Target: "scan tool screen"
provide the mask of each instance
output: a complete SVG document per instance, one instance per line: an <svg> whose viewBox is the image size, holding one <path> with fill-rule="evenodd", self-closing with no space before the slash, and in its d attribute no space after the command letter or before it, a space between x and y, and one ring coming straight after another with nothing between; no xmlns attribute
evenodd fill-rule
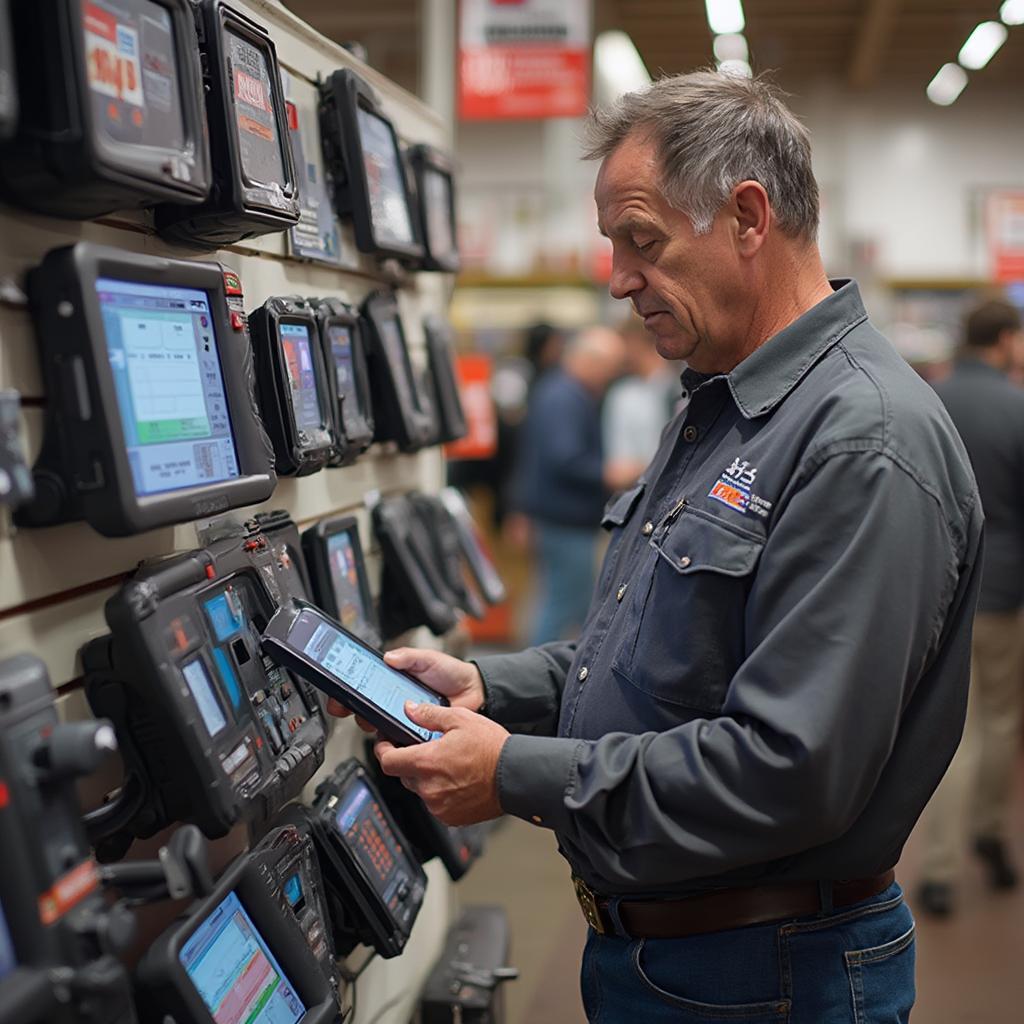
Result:
<svg viewBox="0 0 1024 1024"><path fill-rule="evenodd" d="M281 323L280 336L287 369L288 381L294 413L296 426L301 430L317 429L324 426L313 361L309 328L303 324Z"/></svg>
<svg viewBox="0 0 1024 1024"><path fill-rule="evenodd" d="M178 955L181 963L217 1024L295 1024L305 1015L305 1007L233 891L218 906L185 943Z"/></svg>
<svg viewBox="0 0 1024 1024"><path fill-rule="evenodd" d="M127 452L138 497L239 477L240 471L207 293L199 290L98 278L96 283Z"/></svg>
<svg viewBox="0 0 1024 1024"><path fill-rule="evenodd" d="M250 182L267 184L286 182L286 173L274 106L270 65L265 52L237 34L226 32L234 98L236 128L243 173Z"/></svg>
<svg viewBox="0 0 1024 1024"><path fill-rule="evenodd" d="M380 321L378 327L382 344L386 350L388 361L393 368L395 386L401 405L407 410L416 410L420 407L410 358L402 337L400 328L395 318L389 317Z"/></svg>
<svg viewBox="0 0 1024 1024"><path fill-rule="evenodd" d="M93 120L98 129L115 142L177 150L185 149L185 129L178 73L178 60L171 16L167 8L149 0L95 0L81 4L86 70L90 91Z"/></svg>
<svg viewBox="0 0 1024 1024"><path fill-rule="evenodd" d="M11 973L17 965L13 944L2 906L0 904L0 979Z"/></svg>
<svg viewBox="0 0 1024 1024"><path fill-rule="evenodd" d="M306 656L404 726L425 740L433 739L438 735L425 727L413 723L405 713L405 702L442 704L443 699L414 680L387 665L379 655L341 632L328 621L319 618L316 622L304 618L305 612L295 622L294 638ZM312 633L304 643L300 637L302 632L312 626Z"/></svg>
<svg viewBox="0 0 1024 1024"><path fill-rule="evenodd" d="M376 235L383 240L407 244L415 242L407 196L402 177L404 172L394 136L387 122L360 106L356 109L362 146L372 218Z"/></svg>
<svg viewBox="0 0 1024 1024"><path fill-rule="evenodd" d="M328 334L334 366L339 402L357 402L352 350L352 333L348 326L340 324L330 324L328 328Z"/></svg>
<svg viewBox="0 0 1024 1024"><path fill-rule="evenodd" d="M347 530L327 536L327 553L331 582L338 612L337 618L346 628L357 632L370 622L370 613L364 604L358 564L351 534Z"/></svg>
<svg viewBox="0 0 1024 1024"><path fill-rule="evenodd" d="M423 172L424 195L429 244L431 253L438 257L457 256L457 248L452 228L452 210L451 179L445 174L432 167L427 167Z"/></svg>
<svg viewBox="0 0 1024 1024"><path fill-rule="evenodd" d="M227 726L227 720L215 695L213 683L203 660L200 658L183 666L182 672L191 694L194 699L207 730L212 738L217 735Z"/></svg>

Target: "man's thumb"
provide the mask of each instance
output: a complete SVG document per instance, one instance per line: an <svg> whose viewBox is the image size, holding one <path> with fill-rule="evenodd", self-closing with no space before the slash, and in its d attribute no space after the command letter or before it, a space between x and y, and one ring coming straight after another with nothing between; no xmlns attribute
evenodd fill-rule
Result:
<svg viewBox="0 0 1024 1024"><path fill-rule="evenodd" d="M428 703L415 703L408 700L405 705L406 715L416 724L432 730L445 732L454 727L457 721L456 709L450 707Z"/></svg>

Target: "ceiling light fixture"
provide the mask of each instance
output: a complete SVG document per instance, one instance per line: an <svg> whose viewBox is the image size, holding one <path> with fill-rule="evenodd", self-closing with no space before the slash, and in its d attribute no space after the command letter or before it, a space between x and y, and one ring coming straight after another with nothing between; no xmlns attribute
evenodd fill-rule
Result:
<svg viewBox="0 0 1024 1024"><path fill-rule="evenodd" d="M1006 40L1008 33L1007 27L998 22L990 21L979 24L970 34L959 53L958 60L963 67L973 70L979 70L985 66Z"/></svg>
<svg viewBox="0 0 1024 1024"><path fill-rule="evenodd" d="M730 59L719 62L718 69L721 73L750 78L754 76L750 64L745 60L733 59Z"/></svg>
<svg viewBox="0 0 1024 1024"><path fill-rule="evenodd" d="M716 36L713 41L713 50L716 60L720 62L731 60L746 61L750 58L747 42L744 36L738 33L729 33Z"/></svg>
<svg viewBox="0 0 1024 1024"><path fill-rule="evenodd" d="M1004 24L1014 26L1024 24L1024 0L1005 0L1000 9L1000 18Z"/></svg>
<svg viewBox="0 0 1024 1024"><path fill-rule="evenodd" d="M712 32L717 35L740 33L744 30L745 20L741 0L705 0L707 19Z"/></svg>
<svg viewBox="0 0 1024 1024"><path fill-rule="evenodd" d="M955 63L946 63L938 72L926 88L927 97L936 105L949 106L954 102L962 92L968 81L968 76L961 66Z"/></svg>
<svg viewBox="0 0 1024 1024"><path fill-rule="evenodd" d="M631 37L621 30L610 30L599 33L594 44L595 90L598 105L610 105L625 93L641 91L651 84L651 77Z"/></svg>

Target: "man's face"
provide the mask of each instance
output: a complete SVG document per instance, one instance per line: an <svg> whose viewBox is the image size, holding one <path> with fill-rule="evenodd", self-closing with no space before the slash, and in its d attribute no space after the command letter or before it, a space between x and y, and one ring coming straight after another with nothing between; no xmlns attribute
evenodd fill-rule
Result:
<svg viewBox="0 0 1024 1024"><path fill-rule="evenodd" d="M716 217L710 234L696 236L688 216L670 206L660 191L656 145L641 132L628 136L602 163L595 189L599 227L613 244L613 262L609 290L615 298L629 298L648 331L654 336L659 354L667 359L684 360L698 372L728 372L743 358L742 318L745 305L741 262L733 244L733 220L724 211Z"/></svg>

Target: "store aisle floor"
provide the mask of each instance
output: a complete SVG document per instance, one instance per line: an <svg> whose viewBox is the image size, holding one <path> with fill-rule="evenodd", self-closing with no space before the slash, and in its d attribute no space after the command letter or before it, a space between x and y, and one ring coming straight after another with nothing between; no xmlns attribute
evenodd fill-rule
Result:
<svg viewBox="0 0 1024 1024"><path fill-rule="evenodd" d="M521 971L520 979L507 986L508 1024L584 1024L578 989L578 968L586 931L570 886L567 865L557 853L551 832L511 819L492 835L487 854L458 887L462 902L501 903L508 912L512 930L513 962ZM1009 893L994 893L986 887L979 865L971 859L959 888L957 913L947 921L936 921L914 910L918 923L918 998L912 1024L1005 1024L1024 1019L1024 974L1019 965L1024 943L1024 884ZM1013 827L1015 860L1024 867L1024 761L1021 762ZM913 836L897 872L913 906L917 877L918 843Z"/></svg>

